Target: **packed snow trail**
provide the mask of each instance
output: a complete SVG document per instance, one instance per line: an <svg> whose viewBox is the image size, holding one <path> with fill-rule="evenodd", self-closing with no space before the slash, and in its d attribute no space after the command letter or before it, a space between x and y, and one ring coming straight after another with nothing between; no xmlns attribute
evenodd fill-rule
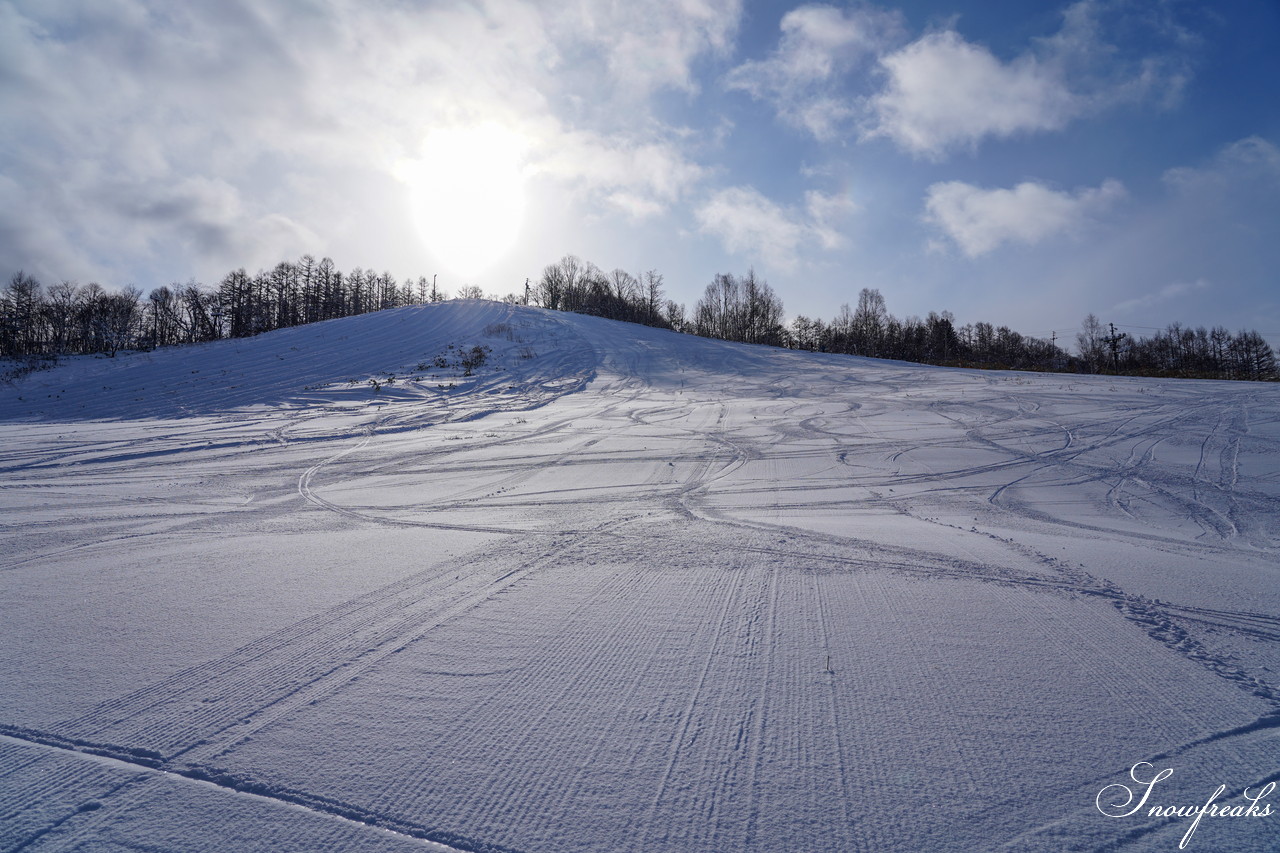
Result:
<svg viewBox="0 0 1280 853"><path fill-rule="evenodd" d="M0 685L0 850L118 849L616 851L1175 850L1190 820L1101 814L1094 798L1143 760L1176 770L1155 797L1165 805L1199 805L1221 783L1232 806L1275 779L1280 762L1280 390L1276 386L963 371L730 344L591 318L470 300L391 311L198 347L73 361L0 390ZM1273 850L1280 831L1276 818L1205 820L1188 849Z"/></svg>

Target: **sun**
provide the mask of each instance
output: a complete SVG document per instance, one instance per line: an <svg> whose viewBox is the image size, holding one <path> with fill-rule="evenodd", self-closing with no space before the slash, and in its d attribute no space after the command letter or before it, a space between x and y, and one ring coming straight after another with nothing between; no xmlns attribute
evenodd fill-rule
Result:
<svg viewBox="0 0 1280 853"><path fill-rule="evenodd" d="M469 127L432 130L424 140L419 159L403 165L400 172L409 192L412 216L428 250L456 275L469 276L483 272L510 250L519 236L525 209L525 182L522 164L528 147L526 138L495 123Z"/></svg>

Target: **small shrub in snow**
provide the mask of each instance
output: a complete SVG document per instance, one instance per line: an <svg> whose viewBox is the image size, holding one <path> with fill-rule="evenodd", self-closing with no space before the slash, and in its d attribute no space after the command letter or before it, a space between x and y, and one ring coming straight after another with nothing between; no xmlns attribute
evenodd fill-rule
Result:
<svg viewBox="0 0 1280 853"><path fill-rule="evenodd" d="M464 370L464 376L469 376L473 374L474 369L484 364L488 355L492 350L488 347L477 345L472 347L470 351L463 355L460 363Z"/></svg>
<svg viewBox="0 0 1280 853"><path fill-rule="evenodd" d="M57 365L57 358L53 356L41 355L35 355L9 360L2 362L3 368L0 372L0 383L13 384L17 380L34 372L51 368Z"/></svg>

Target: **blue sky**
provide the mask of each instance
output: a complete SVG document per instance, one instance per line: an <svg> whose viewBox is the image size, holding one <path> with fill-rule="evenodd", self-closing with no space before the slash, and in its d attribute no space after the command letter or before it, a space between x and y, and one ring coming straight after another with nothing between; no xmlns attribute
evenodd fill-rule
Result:
<svg viewBox="0 0 1280 853"><path fill-rule="evenodd" d="M1255 328L1280 344L1280 109L1280 6L1271 0L1208 4L1171 0L845 4L742 3L729 0L525 3L321 0L288 3L8 0L0 8L0 270L144 288L194 277L211 285L233 266L253 270L307 253L330 256L344 269L361 266L509 293L567 252L611 269L662 271L670 296L691 306L715 272L758 270L782 296L790 314L830 317L862 287L877 287L898 316L950 309L961 323L982 319L1033 334L1071 335L1087 311L1137 332L1172 321Z"/></svg>

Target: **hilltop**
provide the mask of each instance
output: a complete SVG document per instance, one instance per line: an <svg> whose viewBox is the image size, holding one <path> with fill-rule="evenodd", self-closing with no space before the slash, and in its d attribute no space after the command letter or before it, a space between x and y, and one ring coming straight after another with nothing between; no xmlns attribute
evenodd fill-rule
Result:
<svg viewBox="0 0 1280 853"><path fill-rule="evenodd" d="M0 603L5 613L0 642L0 847L42 850L150 845L158 849L599 851L787 851L1175 849L1190 820L1100 815L1094 799L1140 761L1175 769L1152 802L1198 806L1222 782L1231 806L1275 777L1280 742L1280 388L1270 384L969 371L715 341L591 317L473 299L384 311L203 345L68 361L0 388ZM1205 819L1191 843L1204 849L1267 850L1278 819Z"/></svg>

